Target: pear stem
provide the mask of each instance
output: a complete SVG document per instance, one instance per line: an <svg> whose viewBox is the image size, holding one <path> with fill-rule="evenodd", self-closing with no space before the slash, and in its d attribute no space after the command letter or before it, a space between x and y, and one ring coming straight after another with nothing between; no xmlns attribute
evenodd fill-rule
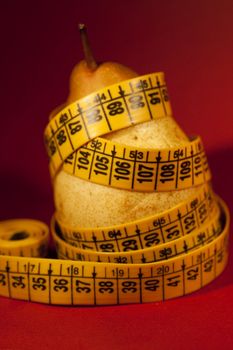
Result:
<svg viewBox="0 0 233 350"><path fill-rule="evenodd" d="M95 70L98 66L93 55L90 44L87 32L87 28L86 28L85 24L79 24L79 30L81 38L82 45L84 53L85 60L86 60L88 68L92 70Z"/></svg>

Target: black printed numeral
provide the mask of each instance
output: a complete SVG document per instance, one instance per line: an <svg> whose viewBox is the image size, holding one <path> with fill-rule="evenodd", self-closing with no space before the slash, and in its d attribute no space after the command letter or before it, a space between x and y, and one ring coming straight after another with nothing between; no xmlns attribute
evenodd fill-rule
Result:
<svg viewBox="0 0 233 350"><path fill-rule="evenodd" d="M40 290L42 291L46 289L46 279L41 277L33 277L32 280L32 288L35 290Z"/></svg>

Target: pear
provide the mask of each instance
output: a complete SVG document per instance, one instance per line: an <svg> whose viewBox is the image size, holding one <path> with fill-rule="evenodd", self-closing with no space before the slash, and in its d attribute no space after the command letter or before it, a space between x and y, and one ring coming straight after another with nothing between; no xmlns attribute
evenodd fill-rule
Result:
<svg viewBox="0 0 233 350"><path fill-rule="evenodd" d="M149 193L129 191L105 186L93 183L73 176L62 170L56 176L54 184L54 197L56 210L58 211L60 220L66 225L70 227L94 227L109 226L121 224L159 213L172 207L183 201L197 190L193 188L169 192ZM85 60L82 61L75 66L71 74L70 81L70 91L67 101L68 104L93 92L110 85L128 79L138 76L134 71L118 63L110 62L103 63L99 65L95 61L91 51L86 29L84 25L80 25L80 32L85 56ZM129 127L125 129L114 132L104 136L106 139L135 147L152 148L161 148L159 149L184 145L190 141L172 117L165 117L156 120Z"/></svg>
<svg viewBox="0 0 233 350"><path fill-rule="evenodd" d="M136 77L138 74L129 68L118 63L112 62L106 62L98 65L95 60L92 53L89 42L85 25L81 24L79 26L83 49L85 55L85 59L78 63L73 69L71 73L70 80L70 93L67 99L67 103L71 103L78 99L84 97L89 94L107 86L129 79Z"/></svg>

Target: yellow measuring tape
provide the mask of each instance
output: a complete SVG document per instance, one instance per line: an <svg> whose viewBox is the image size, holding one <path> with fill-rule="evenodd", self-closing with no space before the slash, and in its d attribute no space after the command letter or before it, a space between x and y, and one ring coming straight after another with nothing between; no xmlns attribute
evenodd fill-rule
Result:
<svg viewBox="0 0 233 350"><path fill-rule="evenodd" d="M187 188L201 184L206 181L210 180L211 175L206 157L201 140L199 136L183 147L158 150L151 150L126 146L99 138L93 140L70 155L64 162L63 169L68 173L93 182L118 188L140 191L168 191Z"/></svg>
<svg viewBox="0 0 233 350"><path fill-rule="evenodd" d="M35 220L25 219L14 219L16 220L11 220L0 222L0 255L26 256L37 257L46 256L48 250L49 230L47 226L43 223Z"/></svg>
<svg viewBox="0 0 233 350"><path fill-rule="evenodd" d="M100 184L135 191L169 191L197 186L196 192L183 202L165 212L121 225L94 228L70 227L63 223L61 213L55 212L51 222L51 231L59 259L39 258L46 255L50 230L42 223L32 220L11 220L0 223L0 295L13 298L52 304L77 305L102 305L147 302L164 300L188 294L211 282L223 271L228 259L229 213L225 203L215 195L209 183L211 176L203 146L200 138L194 138L182 147L172 149L156 150L130 147L111 142L99 137L109 132L142 122L171 115L171 109L163 73L156 73L120 83L106 88L66 107L50 121L45 131L45 141L50 161L50 170L53 178L62 169L75 176Z"/></svg>
<svg viewBox="0 0 233 350"><path fill-rule="evenodd" d="M94 138L123 128L147 121L173 115L172 114L163 73L156 73L125 81L117 85L116 84L92 94L66 107L52 119L50 121L45 131L45 143L50 160L50 170L52 177L56 174L65 160L76 150Z"/></svg>
<svg viewBox="0 0 233 350"><path fill-rule="evenodd" d="M169 258L170 253L169 246L159 252L161 258L151 263L116 263L86 262L71 260L60 260L5 256L1 256L0 263L0 294L4 296L19 299L52 304L77 305L99 305L133 303L159 301L185 295L201 288L216 278L226 266L228 255L229 221L229 213L224 203L220 201L221 214L219 218L219 226L214 224L208 233L204 228L190 251L187 241L183 241L184 248L183 252L173 255ZM66 244L62 245L63 253L59 248L59 253L62 257L75 258L74 254L69 252Z"/></svg>

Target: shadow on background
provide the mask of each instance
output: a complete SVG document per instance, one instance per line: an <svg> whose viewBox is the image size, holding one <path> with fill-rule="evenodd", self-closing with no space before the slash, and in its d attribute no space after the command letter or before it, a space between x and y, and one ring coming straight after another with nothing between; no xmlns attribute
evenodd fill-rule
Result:
<svg viewBox="0 0 233 350"><path fill-rule="evenodd" d="M233 211L233 178L232 174L233 166L233 148L227 148L217 151L212 152L214 153L207 154L209 163L212 173L212 180L214 188L216 193L222 197L226 202L231 212Z"/></svg>
<svg viewBox="0 0 233 350"><path fill-rule="evenodd" d="M212 283L211 283L199 291L197 293L207 293L218 288L221 288L228 285L233 283L233 240L232 236L233 232L232 218L233 208L233 180L232 176L233 164L233 148L224 148L226 149L217 150L206 154L208 158L210 168L212 173L212 180L213 186L215 193L219 195L226 203L230 211L231 216L230 237L230 252L228 264L226 268L222 274Z"/></svg>
<svg viewBox="0 0 233 350"><path fill-rule="evenodd" d="M48 224L54 211L53 202L52 188L49 193L47 185L44 191L41 191L42 185L38 189L29 177L23 174L11 173L1 171L0 175L1 192L0 209L0 220L5 220L15 218L30 218L44 221Z"/></svg>

